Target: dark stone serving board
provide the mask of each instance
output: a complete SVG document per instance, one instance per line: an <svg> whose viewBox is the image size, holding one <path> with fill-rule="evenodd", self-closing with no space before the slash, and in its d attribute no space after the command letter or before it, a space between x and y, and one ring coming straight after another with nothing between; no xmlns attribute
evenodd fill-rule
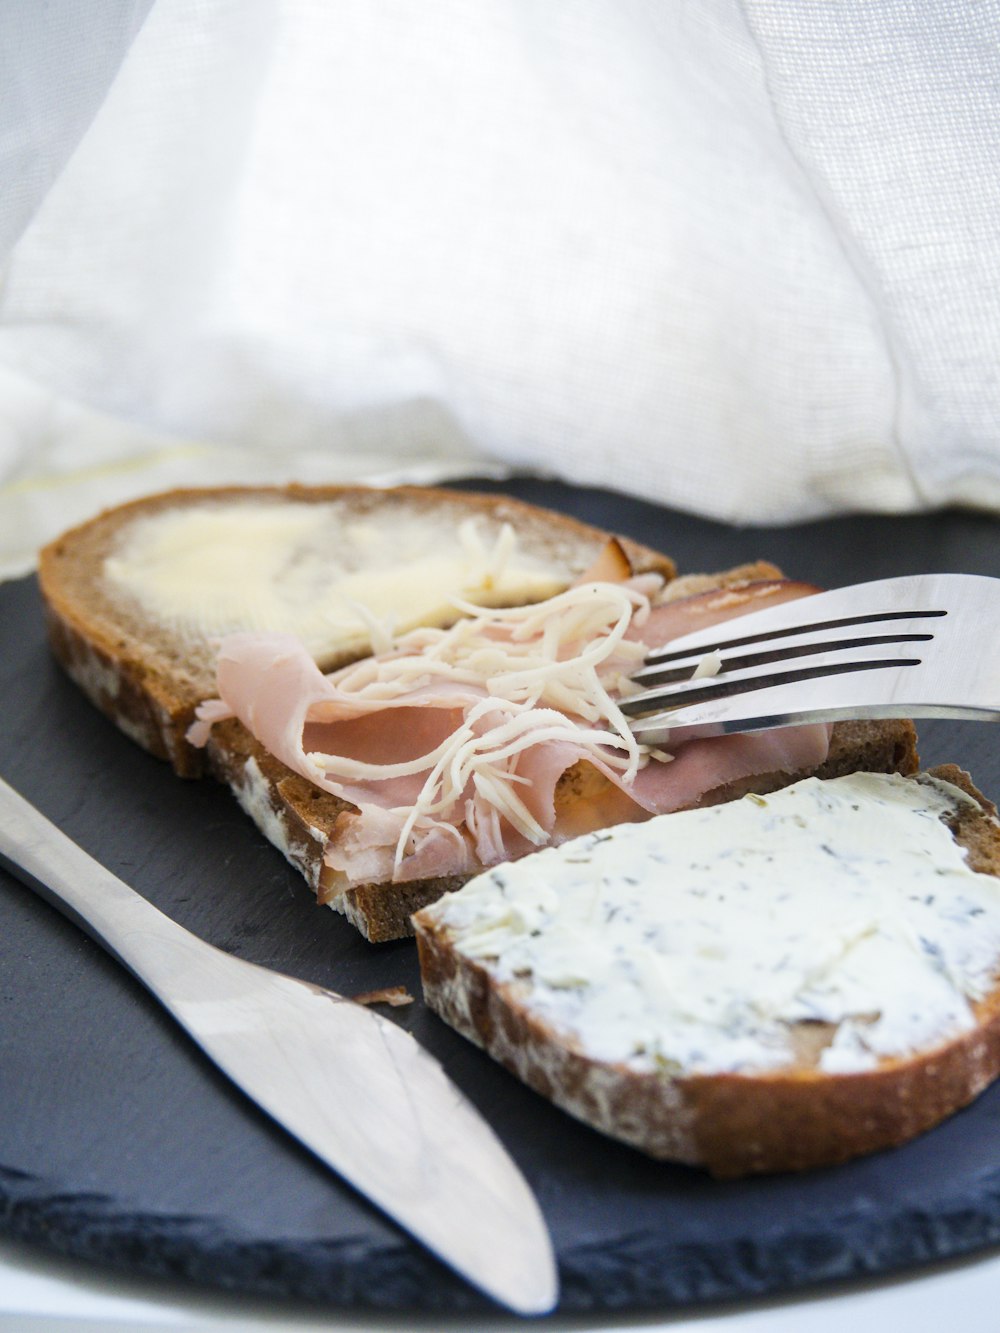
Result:
<svg viewBox="0 0 1000 1333"><path fill-rule="evenodd" d="M250 1293L303 1298L323 1304L449 1310L480 1308L485 1302L283 1134L227 1083L142 989L96 945L12 878L0 877L0 1231L45 1247L137 1273L171 1275ZM563 1310L652 1308L785 1291L862 1274L887 1273L1000 1242L1000 1085L935 1131L901 1149L803 1176L718 1184L697 1171L656 1163L576 1123L518 1083L424 1009L419 1000L391 1013L439 1058L497 1130L537 1193L559 1255ZM350 994L399 983L420 997L413 944L370 947L338 916L322 908L221 787L178 780L92 709L49 660L35 582L31 579L0 586L0 773L100 860L184 925L228 951ZM781 529L725 527L606 493L534 479L497 487L638 537L673 554L683 571L710 570L765 556L793 575L827 585L932 569L1000 574L1000 524L986 516L852 517ZM993 798L1000 796L999 732L981 723L921 726L923 761L957 760ZM997 632L986 629L968 651L998 651Z"/></svg>

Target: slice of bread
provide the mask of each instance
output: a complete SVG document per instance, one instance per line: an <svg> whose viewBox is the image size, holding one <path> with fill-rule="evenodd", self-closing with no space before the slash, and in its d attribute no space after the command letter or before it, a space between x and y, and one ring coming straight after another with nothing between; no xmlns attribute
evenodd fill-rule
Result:
<svg viewBox="0 0 1000 1333"><path fill-rule="evenodd" d="M969 1103L1000 1074L1000 833L996 809L954 765L913 778L858 773L835 782L807 781L766 800L752 795L721 810L695 811L575 841L480 877L415 916L425 999L445 1020L537 1091L589 1125L658 1158L700 1166L719 1177L814 1168L902 1144Z"/></svg>
<svg viewBox="0 0 1000 1333"><path fill-rule="evenodd" d="M386 619L397 623L442 623L457 614L446 606L451 595L490 606L529 602L561 590L597 561L611 534L563 515L505 497L426 488L286 487L178 489L112 508L57 538L39 553L39 578L54 654L81 689L127 733L186 777L202 773L204 754L184 739L198 704L216 693L215 656L219 637L238 630L286 628L306 638L325 671L370 652L370 627L350 610L353 593L375 591ZM671 559L622 536L620 546L635 569L674 576ZM425 588L436 578L438 595L420 600ZM508 529L515 539L504 558Z"/></svg>
<svg viewBox="0 0 1000 1333"><path fill-rule="evenodd" d="M301 635L326 671L364 655L379 636L381 622L438 624L455 617L449 597L490 605L532 602L572 583L598 561L664 577L667 599L703 596L721 588L732 610L781 573L763 561L720 573L679 577L669 556L567 517L508 498L422 488L215 488L172 492L111 509L54 541L41 552L39 574L54 654L83 691L132 738L190 778L207 771L229 785L245 810L326 902L324 858L340 816L356 809L280 763L236 718L216 723L203 750L185 738L198 704L216 694L215 652L219 637L234 630L291 628ZM354 884L332 902L369 940L380 942L412 934L411 914L463 881L454 875L401 882ZM835 725L821 777L866 768L911 773L917 766L914 728L908 721ZM758 773L707 792L703 803L728 801L748 790L767 792L803 776L808 771ZM569 793L580 775L571 769L561 790Z"/></svg>

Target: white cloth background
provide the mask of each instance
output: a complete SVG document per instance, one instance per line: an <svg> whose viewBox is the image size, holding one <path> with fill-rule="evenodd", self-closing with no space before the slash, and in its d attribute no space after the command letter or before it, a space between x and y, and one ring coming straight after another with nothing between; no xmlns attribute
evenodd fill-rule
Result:
<svg viewBox="0 0 1000 1333"><path fill-rule="evenodd" d="M961 502L1000 510L1000 3L984 0L424 0L55 0L46 6L0 0L0 563L24 568L37 541L102 504L163 485L236 479L436 475L482 459L617 487L702 513L747 523L799 519L849 509L896 511Z"/></svg>

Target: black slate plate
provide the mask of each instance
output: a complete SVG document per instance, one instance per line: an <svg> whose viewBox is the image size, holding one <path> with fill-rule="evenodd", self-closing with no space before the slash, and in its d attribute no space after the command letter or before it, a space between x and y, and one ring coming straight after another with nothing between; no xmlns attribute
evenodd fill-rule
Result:
<svg viewBox="0 0 1000 1333"><path fill-rule="evenodd" d="M325 1304L456 1310L482 1306L481 1299L289 1140L228 1085L131 978L88 939L11 878L0 875L0 1228L11 1236L136 1272L175 1276L252 1293L304 1298ZM655 1163L580 1126L515 1081L417 1004L390 1014L429 1047L494 1125L538 1194L560 1257L563 1310L651 1308L796 1289L833 1279L890 1272L1000 1242L1000 1085L932 1133L905 1148L806 1176L719 1184L692 1170ZM35 582L0 586L1 773L93 854L182 923L228 951L349 993L401 983L420 996L413 944L368 947L339 916L316 907L304 885L219 787L181 781L133 745L88 705L48 659ZM856 517L783 529L731 529L606 493L526 480L500 488L633 535L672 553L685 571L717 569L764 555L796 576L829 585L901 573L937 570L1000 574L1000 525L986 516ZM982 724L936 724L921 727L923 761L959 760L994 798L1000 795L996 731ZM969 650L998 651L986 632Z"/></svg>

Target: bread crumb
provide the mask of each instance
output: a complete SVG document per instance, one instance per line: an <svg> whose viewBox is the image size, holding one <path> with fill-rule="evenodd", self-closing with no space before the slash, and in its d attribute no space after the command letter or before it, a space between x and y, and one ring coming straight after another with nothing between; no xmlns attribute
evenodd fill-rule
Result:
<svg viewBox="0 0 1000 1333"><path fill-rule="evenodd" d="M382 988L358 994L352 997L355 1002L363 1005L382 1004L387 1004L393 1007L400 1007L414 1002L411 994L402 985Z"/></svg>

